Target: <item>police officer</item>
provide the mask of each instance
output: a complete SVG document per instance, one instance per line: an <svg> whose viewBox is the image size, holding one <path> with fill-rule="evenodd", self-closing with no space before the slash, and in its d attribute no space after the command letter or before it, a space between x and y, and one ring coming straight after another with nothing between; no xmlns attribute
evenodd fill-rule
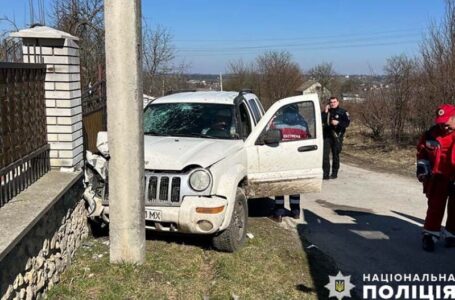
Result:
<svg viewBox="0 0 455 300"><path fill-rule="evenodd" d="M434 251L435 241L439 239L441 234L441 225L443 218L447 201L447 216L446 227L442 233L445 238L446 247L451 247L455 246L455 197L454 190L455 168L455 106L448 104L443 104L437 108L435 121L436 125L423 134L417 146L417 170L416 174L419 181L423 183L423 190L428 199L428 208L423 229L422 246L424 250L430 252Z"/></svg>
<svg viewBox="0 0 455 300"><path fill-rule="evenodd" d="M269 128L272 129L279 129L281 132L281 141L286 142L311 138L311 135L309 131L307 122L299 112L299 108L297 104L290 104L281 109L273 120ZM275 197L275 207L271 219L277 222L281 222L282 218L285 214L284 200L284 196L280 195ZM291 210L291 217L295 219L300 219L300 194L289 195L290 208Z"/></svg>
<svg viewBox="0 0 455 300"><path fill-rule="evenodd" d="M339 155L342 149L342 145L345 132L350 123L350 117L348 112L339 106L339 100L335 97L331 97L328 104L322 113L324 147L323 154L323 179L330 179L328 178L336 179L340 165ZM330 151L332 154L332 172L330 176Z"/></svg>

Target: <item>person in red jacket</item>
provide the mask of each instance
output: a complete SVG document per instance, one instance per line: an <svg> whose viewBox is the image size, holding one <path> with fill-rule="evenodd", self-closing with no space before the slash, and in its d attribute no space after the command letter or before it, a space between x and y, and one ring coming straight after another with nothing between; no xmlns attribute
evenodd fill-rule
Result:
<svg viewBox="0 0 455 300"><path fill-rule="evenodd" d="M448 204L447 208L448 214L445 228L442 233L445 238L445 242L447 247L455 246L455 195L454 190L455 168L455 105L444 104L439 106L436 112L435 125L423 134L417 146L417 170L416 174L419 181L423 183L424 192L428 199L428 207L423 230L422 246L424 250L430 252L434 251L435 243L440 237L441 233L441 225L443 218L447 201L448 199Z"/></svg>
<svg viewBox="0 0 455 300"><path fill-rule="evenodd" d="M281 133L281 142L289 142L311 138L307 122L299 112L299 108L297 104L291 104L282 108L272 120L269 129L279 129ZM283 195L277 195L275 198L275 205L271 219L277 222L282 222L282 218L285 214L284 197ZM289 199L292 219L300 219L300 194L289 195Z"/></svg>

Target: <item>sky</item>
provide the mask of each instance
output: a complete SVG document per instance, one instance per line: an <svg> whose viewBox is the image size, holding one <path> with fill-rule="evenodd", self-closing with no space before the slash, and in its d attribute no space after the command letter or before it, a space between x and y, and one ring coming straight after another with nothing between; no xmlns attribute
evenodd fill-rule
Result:
<svg viewBox="0 0 455 300"><path fill-rule="evenodd" d="M142 14L147 23L153 27L159 25L166 28L171 34L176 56L176 63L183 62L189 65L188 71L192 73L210 73L215 74L228 72L228 63L236 61L253 62L257 56L269 51L289 51L293 59L305 71L318 64L330 61L339 74L381 74L387 59L394 55L406 54L412 56L418 55L419 47L425 33L432 22L439 22L444 16L444 0L259 0L142 0ZM29 23L29 0L0 0L0 16L15 18L18 24L24 26ZM42 0L48 7L52 0ZM33 0L37 8L39 0Z"/></svg>

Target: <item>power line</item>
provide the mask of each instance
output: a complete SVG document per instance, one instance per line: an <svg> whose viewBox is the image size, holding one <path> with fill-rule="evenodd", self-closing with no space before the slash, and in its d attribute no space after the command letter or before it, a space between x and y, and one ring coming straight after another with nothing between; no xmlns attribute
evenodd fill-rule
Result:
<svg viewBox="0 0 455 300"><path fill-rule="evenodd" d="M324 35L310 36L287 38L276 38L254 39L176 39L175 42L211 42L215 43L224 42L250 42L273 41L289 41L310 40L314 40L330 38L335 38L346 37L379 35L385 34L396 33L400 33L411 32L420 33L424 30L417 28L411 28L409 29L403 29L383 31L369 32L359 33L361 32L353 33L346 33L334 35Z"/></svg>
<svg viewBox="0 0 455 300"><path fill-rule="evenodd" d="M178 51L183 52L200 52L204 53L216 51L227 51L246 50L263 49L280 47L282 48L284 47L289 48L307 46L330 46L334 44L343 43L361 42L376 41L387 42L392 39L399 39L412 37L412 35L406 34L407 35L402 34L400 35L391 35L378 38L376 37L353 38L351 39L341 39L329 40L318 42L312 42L308 41L303 43L285 44L274 44L251 46L225 47L201 48L192 48L194 49L186 48L179 48Z"/></svg>
<svg viewBox="0 0 455 300"><path fill-rule="evenodd" d="M328 47L302 47L293 50L300 50L304 51L313 50L331 50L351 48L364 48L373 47L390 46L395 45L414 44L419 42L419 40L406 40L408 41L391 42L377 43L355 44L340 45ZM194 57L219 56L223 55L225 56L240 55L257 54L257 52L250 52L252 51L244 52L240 51L240 52L213 53L203 54L187 54L183 55L177 54L176 57L185 57L189 56ZM285 50L287 49L282 49Z"/></svg>

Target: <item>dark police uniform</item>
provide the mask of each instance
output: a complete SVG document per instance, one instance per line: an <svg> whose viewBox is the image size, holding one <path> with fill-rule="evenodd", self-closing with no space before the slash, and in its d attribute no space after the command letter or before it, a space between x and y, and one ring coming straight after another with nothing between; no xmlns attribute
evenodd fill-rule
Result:
<svg viewBox="0 0 455 300"><path fill-rule="evenodd" d="M339 155L342 149L342 145L345 132L350 123L350 119L349 114L345 109L339 107L332 109L331 107L328 112L329 113L322 112L323 134L324 140L323 163L323 174L325 179L329 179L330 169L330 152L332 152L332 178L336 178L339 170L340 162ZM340 121L337 126L331 125L332 120Z"/></svg>

